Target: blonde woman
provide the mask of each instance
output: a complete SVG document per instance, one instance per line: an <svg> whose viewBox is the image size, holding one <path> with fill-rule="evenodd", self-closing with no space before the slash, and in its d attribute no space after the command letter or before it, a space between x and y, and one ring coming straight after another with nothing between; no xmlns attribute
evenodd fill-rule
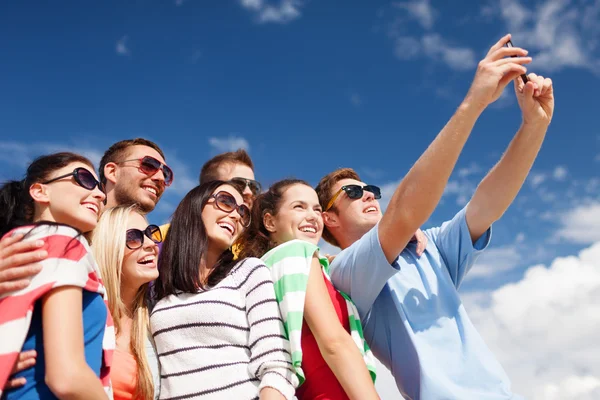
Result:
<svg viewBox="0 0 600 400"><path fill-rule="evenodd" d="M107 291L109 308L114 320L116 335L116 348L112 364L111 377L115 400L139 399L143 400L157 398L159 391L158 364L155 351L148 332L149 326L148 294L150 282L158 277L157 263L158 245L163 240L158 226L148 224L145 218L135 206L119 206L106 210L102 215L94 232L92 249L99 265Z"/></svg>

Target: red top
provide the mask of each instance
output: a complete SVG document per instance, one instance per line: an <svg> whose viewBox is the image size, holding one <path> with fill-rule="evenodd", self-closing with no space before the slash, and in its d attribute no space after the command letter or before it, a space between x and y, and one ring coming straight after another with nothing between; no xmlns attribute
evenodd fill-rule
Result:
<svg viewBox="0 0 600 400"><path fill-rule="evenodd" d="M138 371L135 359L131 354L116 347L113 357L113 364L111 370L111 378L114 395L114 400L131 400L135 398L134 393L136 389L137 381L137 375Z"/></svg>
<svg viewBox="0 0 600 400"><path fill-rule="evenodd" d="M296 397L300 400L349 400L344 390L322 356L315 338L309 328L305 320L303 323L301 339L302 357L302 368L305 374L306 381L296 390ZM349 319L346 302L344 298L333 286L327 278L323 276L332 303L335 309L339 321L347 332L350 334Z"/></svg>

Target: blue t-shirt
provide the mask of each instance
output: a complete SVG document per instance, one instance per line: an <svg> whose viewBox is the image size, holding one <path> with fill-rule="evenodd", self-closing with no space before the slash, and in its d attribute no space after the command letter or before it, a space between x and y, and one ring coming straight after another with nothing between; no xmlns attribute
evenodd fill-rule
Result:
<svg viewBox="0 0 600 400"><path fill-rule="evenodd" d="M512 394L508 377L472 324L459 297L457 289L481 252L488 245L491 235L491 228L473 245L466 221L466 212L464 208L452 220L425 232L429 240L424 254L419 258L416 254L416 244L410 242L391 266L387 260L381 247L376 226L351 246L337 255L330 267L332 281L336 288L349 294L358 308L364 329L365 337L378 359L390 369L402 394L414 400L423 399L492 400L521 398Z"/></svg>
<svg viewBox="0 0 600 400"><path fill-rule="evenodd" d="M44 399L57 399L45 383L45 361L43 341L41 302L37 301L35 305L30 326L22 351L35 349L37 353L35 366L14 375L14 377L25 377L27 382L23 387L13 390L7 390L3 399L10 400L16 399L25 400ZM107 316L107 309L101 294L83 290L82 299L85 357L87 363L94 372L99 376L102 363L103 351L102 346Z"/></svg>

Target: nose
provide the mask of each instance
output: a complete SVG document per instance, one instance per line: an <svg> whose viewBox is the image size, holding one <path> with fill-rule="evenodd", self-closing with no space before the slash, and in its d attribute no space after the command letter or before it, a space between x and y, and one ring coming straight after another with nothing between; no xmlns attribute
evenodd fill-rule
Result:
<svg viewBox="0 0 600 400"><path fill-rule="evenodd" d="M152 180L155 181L161 182L164 186L165 180L165 176L162 168L159 168L156 173L152 176Z"/></svg>
<svg viewBox="0 0 600 400"><path fill-rule="evenodd" d="M144 234L143 250L150 250L154 253L156 254L158 249L158 245L151 239L146 235Z"/></svg>
<svg viewBox="0 0 600 400"><path fill-rule="evenodd" d="M106 198L106 194L100 190L98 186L96 186L93 191L93 197L100 200L101 204L102 203L104 202Z"/></svg>
<svg viewBox="0 0 600 400"><path fill-rule="evenodd" d="M363 201L367 202L368 201L374 200L375 196L373 195L375 194L369 191L365 190L363 192Z"/></svg>

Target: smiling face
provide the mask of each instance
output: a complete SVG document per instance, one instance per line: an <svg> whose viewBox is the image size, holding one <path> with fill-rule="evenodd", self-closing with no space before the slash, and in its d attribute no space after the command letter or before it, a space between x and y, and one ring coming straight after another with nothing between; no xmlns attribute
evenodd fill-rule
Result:
<svg viewBox="0 0 600 400"><path fill-rule="evenodd" d="M103 208L103 202L106 196L97 186L93 190L89 190L79 185L73 176L68 176L51 183L31 185L34 187L40 187L41 192L35 194L30 190L34 199L43 208L42 219L53 222L67 224L85 233L94 229L97 223L99 215ZM73 162L64 167L57 170L47 176L47 180L71 173L76 168L85 168L97 179L96 175L92 167L82 162Z"/></svg>
<svg viewBox="0 0 600 400"><path fill-rule="evenodd" d="M341 235L346 231L359 231L363 234L367 232L375 226L382 219L382 214L379 203L374 197L373 193L365 190L361 199L350 199L345 192L342 192L335 201L332 207L335 213L335 219L339 225L337 230ZM358 185L363 187L367 184L354 179L343 179L336 183L332 189L331 196L338 192L344 185Z"/></svg>
<svg viewBox="0 0 600 400"><path fill-rule="evenodd" d="M163 163L166 163L162 156L154 149L150 147L142 145L134 145L127 148L126 156L115 166L114 189L114 196L116 204L138 204L142 211L149 212L153 210L160 199L165 189L165 179L163 173L160 169L153 175L148 175L140 171L140 159L146 156L150 156ZM122 162L126 160L133 160L131 161Z"/></svg>
<svg viewBox="0 0 600 400"><path fill-rule="evenodd" d="M316 245L320 239L323 231L323 221L318 197L314 189L304 184L299 183L290 186L285 190L279 204L279 208L275 215L266 214L264 218L264 224L271 234L270 236L272 241L279 244L295 239L305 240Z"/></svg>
<svg viewBox="0 0 600 400"><path fill-rule="evenodd" d="M136 290L144 284L156 279L158 275L157 263L158 245L144 234L144 241L141 247L136 249L129 249L126 245L122 266L122 271L121 286L131 288ZM149 224L144 217L137 212L132 211L128 223L127 229L137 229L144 231Z"/></svg>
<svg viewBox="0 0 600 400"><path fill-rule="evenodd" d="M244 228L241 222L241 219L237 209L230 212L224 211L222 205L217 204L217 199L213 196L207 202L202 211L202 220L205 226L208 242L209 252L222 252L229 248L239 236L242 232ZM227 184L218 187L212 194L225 193L233 197L238 206L243 204L243 197L235 188Z"/></svg>

